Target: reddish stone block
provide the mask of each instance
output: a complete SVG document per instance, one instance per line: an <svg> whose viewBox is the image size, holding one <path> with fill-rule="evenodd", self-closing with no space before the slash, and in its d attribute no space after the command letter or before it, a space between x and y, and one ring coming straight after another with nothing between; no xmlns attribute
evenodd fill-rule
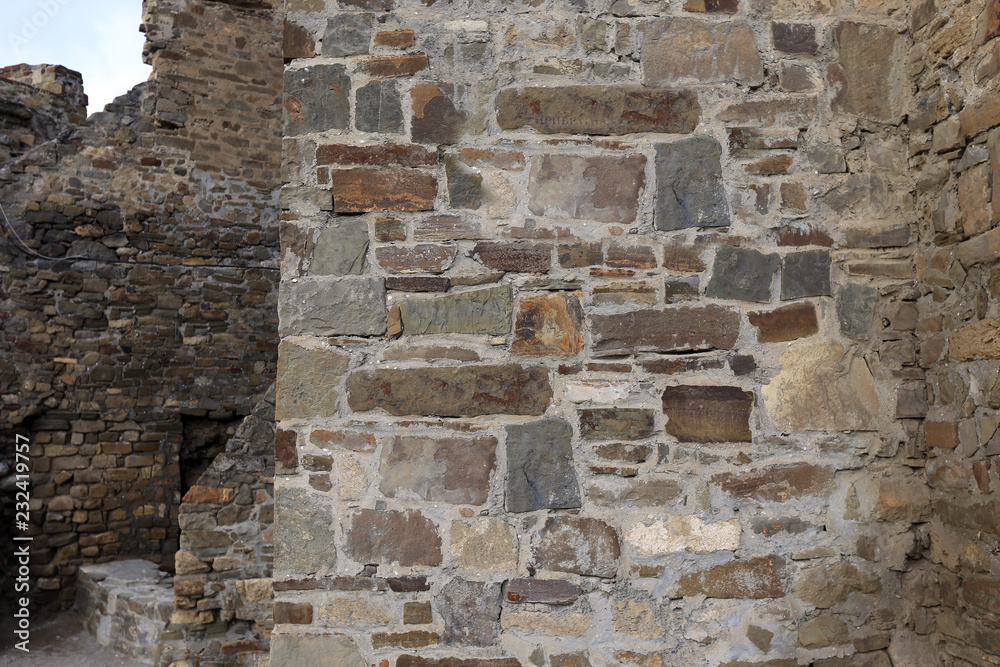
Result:
<svg viewBox="0 0 1000 667"><path fill-rule="evenodd" d="M437 193L437 180L432 175L419 171L407 169L385 169L381 170L361 168L345 170L335 170L331 172L331 179L335 213L360 213L384 210L415 211L432 210Z"/></svg>
<svg viewBox="0 0 1000 667"><path fill-rule="evenodd" d="M275 601L273 607L273 618L275 624L311 624L313 619L313 608L311 603L295 603L283 601Z"/></svg>
<svg viewBox="0 0 1000 667"><path fill-rule="evenodd" d="M440 273L451 267L457 255L457 246L453 245L431 244L418 244L413 246L380 246L375 249L375 257L380 266L389 271L400 273Z"/></svg>
<svg viewBox="0 0 1000 667"><path fill-rule="evenodd" d="M744 391L738 387L718 386L682 386L666 387L662 398L664 411L668 418L666 432L683 442L750 442L753 438L749 428L749 419L753 404L753 393Z"/></svg>
<svg viewBox="0 0 1000 667"><path fill-rule="evenodd" d="M787 341L809 336L818 332L818 324L814 306L810 303L802 303L783 307L769 312L748 312L749 323L758 329L757 338L759 342L776 342Z"/></svg>
<svg viewBox="0 0 1000 667"><path fill-rule="evenodd" d="M713 305L704 307L681 307L663 310L645 310L609 315L594 315L590 316L594 355L601 356L632 354L639 352L674 352L719 349L732 349L739 332L739 315L736 311Z"/></svg>
<svg viewBox="0 0 1000 667"><path fill-rule="evenodd" d="M771 466L745 473L724 473L711 476L711 482L719 486L726 492L736 497L752 497L760 500L784 502L794 497L805 496L826 495L832 488L834 469L830 467L819 466L807 463L796 463Z"/></svg>
<svg viewBox="0 0 1000 667"><path fill-rule="evenodd" d="M770 176L789 173L791 169L793 161L793 157L789 155L778 155L762 159L746 166L745 171L750 174L761 176Z"/></svg>
<svg viewBox="0 0 1000 667"><path fill-rule="evenodd" d="M782 183L780 187L781 205L782 209L788 209L798 211L808 211L808 197L805 185L801 183Z"/></svg>
<svg viewBox="0 0 1000 667"><path fill-rule="evenodd" d="M936 422L926 421L923 425L927 445L933 447L952 450L956 448L959 443L958 428L958 422Z"/></svg>
<svg viewBox="0 0 1000 667"><path fill-rule="evenodd" d="M221 645L221 653L224 655L234 655L257 652L262 649L260 641L238 639L225 642Z"/></svg>
<svg viewBox="0 0 1000 667"><path fill-rule="evenodd" d="M227 504L233 501L234 491L230 488L222 488L208 487L195 485L190 488L181 500L186 503L205 504Z"/></svg>
<svg viewBox="0 0 1000 667"><path fill-rule="evenodd" d="M442 144L455 144L461 135L467 116L464 112L456 108L452 99L453 93L451 85L418 84L411 89L411 96L413 103L413 116L411 124L411 132L413 140L421 143Z"/></svg>
<svg viewBox="0 0 1000 667"><path fill-rule="evenodd" d="M712 598L735 599L755 599L785 597L785 588L777 570L783 563L777 556L769 556L742 561L734 561L727 564L699 572L689 573L682 576L677 594L682 597L702 594Z"/></svg>
<svg viewBox="0 0 1000 667"><path fill-rule="evenodd" d="M417 511L382 511L370 509L361 509L352 513L350 526L345 533L344 551L355 560L365 563L397 563L404 567L416 565L437 566L442 562L441 541L436 525Z"/></svg>
<svg viewBox="0 0 1000 667"><path fill-rule="evenodd" d="M569 605L576 601L582 593L582 589L567 581L556 579L533 579L514 579L507 582L505 597L509 602L520 603L538 603L556 605Z"/></svg>
<svg viewBox="0 0 1000 667"><path fill-rule="evenodd" d="M373 77L386 77L409 76L427 68L429 64L427 56L423 54L386 57L375 57L362 62L359 66L360 71Z"/></svg>
<svg viewBox="0 0 1000 667"><path fill-rule="evenodd" d="M533 551L534 559L541 568L551 570L612 579L616 575L620 549L617 533L613 527L601 520L568 516L548 517L539 534L537 543Z"/></svg>
<svg viewBox="0 0 1000 667"><path fill-rule="evenodd" d="M297 448L296 444L297 438L297 432L290 430L282 430L280 429L275 432L275 459L283 467L289 471L294 472L298 464Z"/></svg>
<svg viewBox="0 0 1000 667"><path fill-rule="evenodd" d="M647 246L628 246L616 243L611 243L607 251L606 264L611 267L622 268L654 268L658 265L652 248Z"/></svg>
<svg viewBox="0 0 1000 667"><path fill-rule="evenodd" d="M414 31L410 30L398 30L400 31L380 32L376 33L375 38L375 45L388 47L404 49L412 47L415 41Z"/></svg>
<svg viewBox="0 0 1000 667"><path fill-rule="evenodd" d="M286 20L284 24L283 41L283 55L286 62L296 58L307 58L315 56L315 42L313 38L305 28L290 21Z"/></svg>
<svg viewBox="0 0 1000 667"><path fill-rule="evenodd" d="M584 316L579 293L558 293L544 296L521 298L515 325L514 338L511 348L512 354L528 356L552 356L567 358L579 353L583 347L583 332Z"/></svg>
<svg viewBox="0 0 1000 667"><path fill-rule="evenodd" d="M393 166L412 167L437 165L438 160L437 155L421 146L389 143L370 146L356 146L344 144L322 144L317 147L316 158L318 165L336 164L341 165L381 166Z"/></svg>
<svg viewBox="0 0 1000 667"><path fill-rule="evenodd" d="M475 258L487 267L495 270L506 271L547 273L551 267L551 246L544 244L534 244L519 242L506 243L502 242L483 242L477 244L470 255Z"/></svg>
<svg viewBox="0 0 1000 667"><path fill-rule="evenodd" d="M373 648L379 649L388 647L409 648L421 648L436 644L440 641L440 636L436 633L428 631L410 631L401 633L390 633L380 632L372 633L371 637Z"/></svg>
<svg viewBox="0 0 1000 667"><path fill-rule="evenodd" d="M407 292L447 292L450 287L450 281L448 278L434 277L409 277L411 276L397 277L386 277L386 289L391 290Z"/></svg>
<svg viewBox="0 0 1000 667"><path fill-rule="evenodd" d="M804 246L813 245L827 247L832 247L834 243L833 238L824 231L817 228L811 225L799 223L785 226L778 229L778 245L783 246Z"/></svg>

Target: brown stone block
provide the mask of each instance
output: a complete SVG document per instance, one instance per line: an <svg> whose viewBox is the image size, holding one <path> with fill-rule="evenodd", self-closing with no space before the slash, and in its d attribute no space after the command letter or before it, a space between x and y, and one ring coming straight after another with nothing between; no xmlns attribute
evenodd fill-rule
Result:
<svg viewBox="0 0 1000 667"><path fill-rule="evenodd" d="M528 356L553 356L565 358L578 354L583 349L583 332L584 316L579 292L572 293L559 293L535 297L522 297L515 323L514 340L511 347L512 354Z"/></svg>
<svg viewBox="0 0 1000 667"><path fill-rule="evenodd" d="M437 180L431 175L420 171L407 169L375 169L357 168L346 170L335 170L331 172L331 179L334 203L334 211L338 213L360 213L385 210L412 211L432 210L437 193Z"/></svg>
<svg viewBox="0 0 1000 667"><path fill-rule="evenodd" d="M390 218L382 218L375 221L375 238L380 242L386 243L406 240L406 232L405 227L400 219Z"/></svg>
<svg viewBox="0 0 1000 667"><path fill-rule="evenodd" d="M813 303L803 303L783 307L769 312L749 312L748 316L750 324L758 328L757 338L759 342L776 342L787 341L812 335L818 332L818 324Z"/></svg>
<svg viewBox="0 0 1000 667"><path fill-rule="evenodd" d="M711 481L728 493L736 497L752 497L760 500L783 502L795 497L815 495L827 495L833 486L834 468L804 463L794 463L771 466L745 473L724 473L711 476Z"/></svg>
<svg viewBox="0 0 1000 667"><path fill-rule="evenodd" d="M966 107L959 114L961 129L966 138L970 138L984 131L1000 125L1000 106L996 102L995 96L986 95L979 101Z"/></svg>
<svg viewBox="0 0 1000 667"><path fill-rule="evenodd" d="M601 520L568 516L548 517L539 533L537 543L533 550L534 558L540 568L589 576L612 578L616 575L620 549L617 533L613 527Z"/></svg>
<svg viewBox="0 0 1000 667"><path fill-rule="evenodd" d="M376 260L381 267L389 271L400 273L440 273L451 267L457 255L457 246L442 244L418 244L411 246L380 246L375 249Z"/></svg>
<svg viewBox="0 0 1000 667"><path fill-rule="evenodd" d="M433 622L433 614L430 602L405 602L403 608L403 623L406 625L418 625L429 624Z"/></svg>
<svg viewBox="0 0 1000 667"><path fill-rule="evenodd" d="M615 243L611 243L608 248L606 258L606 264L611 267L622 268L654 268L658 265L652 248L648 246L631 246Z"/></svg>
<svg viewBox="0 0 1000 667"><path fill-rule="evenodd" d="M699 273L705 270L706 266L700 256L705 250L704 246L692 245L673 244L664 245L664 259L663 264L665 269L672 271Z"/></svg>
<svg viewBox="0 0 1000 667"><path fill-rule="evenodd" d="M755 47L753 29L744 21L714 23L692 18L670 18L645 24L643 32L642 61L644 75L643 82L647 85L674 84L687 79L693 79L699 82L713 82L734 81L750 85L762 82L764 77L762 61Z"/></svg>
<svg viewBox="0 0 1000 667"><path fill-rule="evenodd" d="M952 450L956 448L959 443L958 428L958 422L938 422L926 421L923 425L927 445L933 447Z"/></svg>
<svg viewBox="0 0 1000 667"><path fill-rule="evenodd" d="M375 36L375 45L396 48L404 49L412 47L415 41L414 31L410 30L398 30L400 31L378 32Z"/></svg>
<svg viewBox="0 0 1000 667"><path fill-rule="evenodd" d="M776 49L786 54L816 54L819 48L816 38L816 27L810 24L798 23L786 23L772 22L771 29L773 42Z"/></svg>
<svg viewBox="0 0 1000 667"><path fill-rule="evenodd" d="M653 410L633 408L579 409L580 427L581 437L588 440L609 440L614 439L637 440L651 436L655 431L655 422Z"/></svg>
<svg viewBox="0 0 1000 667"><path fill-rule="evenodd" d="M429 166L436 165L438 161L437 154L419 145L412 145L388 143L369 146L356 146L344 144L322 144L317 146L316 155L317 165L325 165L394 166L408 167Z"/></svg>
<svg viewBox="0 0 1000 667"><path fill-rule="evenodd" d="M578 268L599 265L604 263L603 253L600 243L581 243L578 244L558 246L557 249L558 260L561 267L566 268Z"/></svg>
<svg viewBox="0 0 1000 667"><path fill-rule="evenodd" d="M733 14L737 13L739 6L739 0L686 0L684 7L684 11L699 13L720 13Z"/></svg>
<svg viewBox="0 0 1000 667"><path fill-rule="evenodd" d="M376 448L376 441L375 436L369 433L350 431L331 431L316 429L310 435L310 442L321 447L335 447L357 452L373 452Z"/></svg>
<svg viewBox="0 0 1000 667"><path fill-rule="evenodd" d="M367 564L386 563L397 563L404 567L416 565L437 566L442 562L441 541L436 525L417 511L382 511L370 509L361 509L352 513L350 527L345 531L344 551L355 560Z"/></svg>
<svg viewBox="0 0 1000 667"><path fill-rule="evenodd" d="M594 315L590 316L594 355L601 356L632 354L639 352L674 352L719 349L731 349L735 344L739 329L739 315L736 311L712 305L704 307L681 307L663 310L644 310L612 315Z"/></svg>
<svg viewBox="0 0 1000 667"><path fill-rule="evenodd" d="M204 595L207 578L205 575L189 575L185 576L174 576L174 595L178 597L200 597Z"/></svg>
<svg viewBox="0 0 1000 667"><path fill-rule="evenodd" d="M839 55L839 62L828 65L827 80L835 94L830 106L836 111L841 111L873 120L890 121L898 112L902 76L898 69L903 61L896 52L901 38L894 27L863 23L842 22L834 29Z"/></svg>
<svg viewBox="0 0 1000 667"><path fill-rule="evenodd" d="M290 430L282 430L280 429L275 432L275 459L282 466L289 471L294 472L298 464L298 460L296 443L297 439L297 432Z"/></svg>
<svg viewBox="0 0 1000 667"><path fill-rule="evenodd" d="M396 667L522 667L520 662L513 658L481 658L465 659L452 657L446 658L430 658L408 655L401 655L396 662Z"/></svg>
<svg viewBox="0 0 1000 667"><path fill-rule="evenodd" d="M359 71L374 77L386 77L409 76L427 68L429 64L427 56L423 54L416 54L412 55L377 57L363 61L359 66Z"/></svg>
<svg viewBox="0 0 1000 667"><path fill-rule="evenodd" d="M388 647L409 648L421 648L435 644L440 641L440 637L438 633L427 631L410 631L402 633L394 633L376 632L371 635L372 644L375 649Z"/></svg>
<svg viewBox="0 0 1000 667"><path fill-rule="evenodd" d="M818 97L797 95L763 99L757 99L734 104L722 110L715 118L727 123L752 124L759 127L779 127L806 128L818 112Z"/></svg>
<svg viewBox="0 0 1000 667"><path fill-rule="evenodd" d="M233 501L234 493L232 488L221 488L201 486L196 485L191 487L183 497L183 502L187 503L208 504L227 504Z"/></svg>
<svg viewBox="0 0 1000 667"><path fill-rule="evenodd" d="M364 411L381 408L394 415L429 415L453 417L497 414L541 415L551 402L552 392L547 370L543 367L502 366L472 366L460 368L413 368L409 369L365 371L354 374L347 379L348 403L353 411Z"/></svg>
<svg viewBox="0 0 1000 667"><path fill-rule="evenodd" d="M284 24L282 52L286 62L296 58L307 58L315 56L315 42L313 38L305 28L286 19Z"/></svg>
<svg viewBox="0 0 1000 667"><path fill-rule="evenodd" d="M696 93L688 90L651 89L636 86L575 86L571 87L510 89L501 91L496 98L497 122L502 130L532 127L544 134L570 133L575 134L608 135L649 132L686 134L692 132L700 119L701 110Z"/></svg>
<svg viewBox="0 0 1000 667"><path fill-rule="evenodd" d="M505 598L510 602L519 603L541 603L555 605L569 605L576 601L583 592L580 588L567 581L556 579L514 579L509 581L506 586Z"/></svg>
<svg viewBox="0 0 1000 667"><path fill-rule="evenodd" d="M447 292L450 287L450 279L441 277L392 276L386 278L386 289L390 290L408 292Z"/></svg>
<svg viewBox="0 0 1000 667"><path fill-rule="evenodd" d="M962 596L965 601L971 604L994 612L1000 608L1000 581L981 577L967 577L962 581L961 588Z"/></svg>
<svg viewBox="0 0 1000 667"><path fill-rule="evenodd" d="M778 573L778 568L784 564L778 556L766 556L743 561L735 561L708 570L682 575L676 596L684 597L702 594L712 598L737 599L757 599L785 597L785 586Z"/></svg>
<svg viewBox="0 0 1000 667"><path fill-rule="evenodd" d="M877 578L869 576L850 563L839 562L832 564L824 564L805 570L795 583L796 595L804 601L822 609L830 608L835 605L844 603L853 592L868 595L879 595L882 591L882 586Z"/></svg>
<svg viewBox="0 0 1000 667"><path fill-rule="evenodd" d="M242 639L223 642L221 646L221 651L223 655L235 655L246 654L256 652L261 650L261 643L258 641Z"/></svg>
<svg viewBox="0 0 1000 667"><path fill-rule="evenodd" d="M752 156L762 151L781 149L796 149L798 145L798 133L794 131L780 130L764 130L753 127L738 127L730 129L728 144L730 154L734 157L743 157Z"/></svg>
<svg viewBox="0 0 1000 667"><path fill-rule="evenodd" d="M642 361L639 365L646 371L650 373L670 375L688 372L696 372L725 368L725 361L721 359L685 359L656 359L648 361Z"/></svg>
<svg viewBox="0 0 1000 667"><path fill-rule="evenodd" d="M453 86L444 84L438 85L426 83L414 86L410 91L413 104L413 116L411 124L411 132L413 140L421 143L448 144L456 143L461 135L468 116L456 107L453 101Z"/></svg>
<svg viewBox="0 0 1000 667"><path fill-rule="evenodd" d="M519 242L483 242L477 244L470 255L487 267L498 271L530 272L547 273L551 267L551 246L546 244L534 244Z"/></svg>
<svg viewBox="0 0 1000 667"><path fill-rule="evenodd" d="M753 393L744 391L738 387L681 385L666 388L662 398L664 412L668 418L666 432L683 442L749 442L753 439L749 427L749 419L753 404Z"/></svg>
<svg viewBox="0 0 1000 667"><path fill-rule="evenodd" d="M797 224L787 225L778 229L778 245L783 246L804 246L813 245L825 247L832 247L834 243L833 238L825 231L808 224L796 223Z"/></svg>
<svg viewBox="0 0 1000 667"><path fill-rule="evenodd" d="M910 227L906 224L884 229L861 229L855 228L846 230L844 246L854 248L878 248L905 247L909 245L911 237Z"/></svg>
<svg viewBox="0 0 1000 667"><path fill-rule="evenodd" d="M470 222L456 216L435 216L416 224L413 233L414 240L421 241L479 240L486 236L477 224Z"/></svg>
<svg viewBox="0 0 1000 667"><path fill-rule="evenodd" d="M390 439L384 446L379 470L381 478L380 491L388 498L417 498L428 501L461 504L481 505L486 502L491 477L496 468L496 455L497 439L492 437L468 438L437 438L425 436L401 436Z"/></svg>
<svg viewBox="0 0 1000 667"><path fill-rule="evenodd" d="M427 577L421 576L409 576L405 577L388 578L386 581L391 591L407 593L416 592L424 592L431 589L427 581Z"/></svg>
<svg viewBox="0 0 1000 667"><path fill-rule="evenodd" d="M311 603L296 603L281 601L275 601L273 608L273 618L275 624L311 624L313 620L313 608Z"/></svg>
<svg viewBox="0 0 1000 667"><path fill-rule="evenodd" d="M765 158L750 164L745 167L746 172L753 175L764 176L770 176L789 173L791 169L793 161L793 157L789 155L780 155Z"/></svg>
<svg viewBox="0 0 1000 667"><path fill-rule="evenodd" d="M978 359L1000 359L1000 320L994 319L988 319L974 322L959 329L951 336L949 343L949 357L956 361L972 361Z"/></svg>
<svg viewBox="0 0 1000 667"><path fill-rule="evenodd" d="M614 223L630 223L636 219L640 194L644 188L646 157L639 155L586 157L577 155L546 154L533 158L528 181L529 210L535 215Z"/></svg>

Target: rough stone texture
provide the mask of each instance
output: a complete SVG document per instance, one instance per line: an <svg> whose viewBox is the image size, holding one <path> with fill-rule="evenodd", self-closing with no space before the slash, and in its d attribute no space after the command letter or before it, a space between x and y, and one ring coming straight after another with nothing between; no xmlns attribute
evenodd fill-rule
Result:
<svg viewBox="0 0 1000 667"><path fill-rule="evenodd" d="M334 275L339 276L364 274L368 269L367 256L369 243L368 228L364 222L344 220L322 230L316 242L310 267L310 273L314 275Z"/></svg>
<svg viewBox="0 0 1000 667"><path fill-rule="evenodd" d="M758 329L757 340L766 343L787 341L810 336L819 332L818 323L814 306L810 304L796 304L782 307L770 312L748 312L749 323Z"/></svg>
<svg viewBox="0 0 1000 667"><path fill-rule="evenodd" d="M428 299L408 299L399 304L404 333L408 335L453 333L506 335L511 329L512 292L509 286L499 286L490 288Z"/></svg>
<svg viewBox="0 0 1000 667"><path fill-rule="evenodd" d="M444 368L417 368L397 371L389 370L355 372L347 380L348 403L353 411L364 411L381 408L394 415L434 415L446 417L473 416L502 413L506 414L539 415L543 413L551 400L552 392L547 371L541 367L504 366L475 366L456 369Z"/></svg>
<svg viewBox="0 0 1000 667"><path fill-rule="evenodd" d="M580 588L564 580L552 579L514 579L507 583L505 597L507 601L517 603L535 603L557 605L569 605L574 603L583 592Z"/></svg>
<svg viewBox="0 0 1000 667"><path fill-rule="evenodd" d="M532 553L539 567L556 571L606 578L614 577L617 571L620 548L616 531L611 525L596 519L563 516L548 518L540 531Z"/></svg>
<svg viewBox="0 0 1000 667"><path fill-rule="evenodd" d="M638 198L644 186L646 158L642 156L616 157L586 157L571 155L544 155L533 160L528 182L529 208L532 214L602 222L630 223L636 219Z"/></svg>
<svg viewBox="0 0 1000 667"><path fill-rule="evenodd" d="M721 298L726 298L765 303L770 300L772 280L779 270L781 261L777 254L764 254L756 250L724 246L718 249L714 263L712 277L706 290L706 295Z"/></svg>
<svg viewBox="0 0 1000 667"><path fill-rule="evenodd" d="M656 146L656 202L654 210L654 225L656 229L666 231L696 227L725 227L730 225L729 212L721 176L721 146L711 137L695 137L685 140Z"/></svg>
<svg viewBox="0 0 1000 667"><path fill-rule="evenodd" d="M433 566L439 565L442 561L441 540L436 525L418 511L409 511L361 509L351 513L349 528L344 533L343 550L348 556L363 564L377 563L396 564L405 567L416 565Z"/></svg>
<svg viewBox="0 0 1000 667"><path fill-rule="evenodd" d="M895 29L871 24L845 22L838 25L834 31L839 53L839 62L828 66L827 78L836 94L831 103L834 109L873 120L888 121L898 112L899 73L895 68L900 61L897 55L898 34Z"/></svg>
<svg viewBox="0 0 1000 667"><path fill-rule="evenodd" d="M335 543L335 531L331 528L333 521L333 505L324 504L322 496L312 494L302 489L288 488L278 488L275 499L275 509L282 517L282 521L275 528L275 568L281 574L301 573L306 574L325 573L335 567L337 560L336 550L329 547Z"/></svg>
<svg viewBox="0 0 1000 667"><path fill-rule="evenodd" d="M653 434L655 424L653 410L629 408L619 408L617 409L589 409L579 411L581 437L587 440L610 440L614 439L637 440L648 437Z"/></svg>
<svg viewBox="0 0 1000 667"><path fill-rule="evenodd" d="M622 543L644 555L659 555L684 551L699 553L711 553L717 551L735 551L739 546L741 531L739 521L725 521L706 523L694 516L683 515L670 517L665 520L655 520L650 523L644 522L637 522L625 528Z"/></svg>
<svg viewBox="0 0 1000 667"><path fill-rule="evenodd" d="M445 627L442 638L445 642L473 646L491 646L496 642L500 630L501 598L501 587L499 583L488 583L454 578L442 587L438 609L444 621Z"/></svg>
<svg viewBox="0 0 1000 667"><path fill-rule="evenodd" d="M798 643L805 649L816 649L834 645L848 643L850 639L849 631L846 623L838 617L830 615L824 615L804 623L798 630Z"/></svg>
<svg viewBox="0 0 1000 667"><path fill-rule="evenodd" d="M497 122L502 130L531 127L545 134L572 133L599 135L611 135L641 132L655 132L685 134L693 131L701 116L701 109L695 94L689 90L652 89L629 86L579 86L577 87L508 89L501 91L496 98Z"/></svg>
<svg viewBox="0 0 1000 667"><path fill-rule="evenodd" d="M949 357L957 361L971 361L977 359L1000 359L1000 320L991 320L970 323L954 332L949 340Z"/></svg>
<svg viewBox="0 0 1000 667"><path fill-rule="evenodd" d="M373 81L359 88L356 94L355 122L357 129L364 132L381 133L402 133L404 126L404 121L401 98L394 82L388 79L387 81Z"/></svg>
<svg viewBox="0 0 1000 667"><path fill-rule="evenodd" d="M830 252L823 250L814 250L786 255L783 262L781 277L781 300L788 300L814 296L831 296L830 268L831 264Z"/></svg>
<svg viewBox="0 0 1000 667"><path fill-rule="evenodd" d="M333 380L347 373L349 357L318 346L304 347L287 340L280 343L278 374L280 380L277 392L276 416L278 420L330 415L335 414L340 394L338 390L339 383ZM322 387L322 391L316 391L317 386Z"/></svg>
<svg viewBox="0 0 1000 667"><path fill-rule="evenodd" d="M368 336L384 334L386 330L385 289L383 280L372 278L339 278L317 277L303 279L283 285L279 302L280 331L282 336L312 335L319 336L348 335Z"/></svg>
<svg viewBox="0 0 1000 667"><path fill-rule="evenodd" d="M295 635L283 633L274 636L272 640L270 662L275 667L290 667L307 664L334 664L345 667L365 667L366 663L354 642L349 637L342 635Z"/></svg>
<svg viewBox="0 0 1000 667"><path fill-rule="evenodd" d="M350 14L344 13L328 18L322 44L322 55L332 57L341 57L368 53L371 27L373 18L371 14Z"/></svg>
<svg viewBox="0 0 1000 667"><path fill-rule="evenodd" d="M735 387L713 386L674 386L665 389L662 397L663 409L667 417L666 432L683 442L750 442L752 438L749 421L754 399L753 394Z"/></svg>
<svg viewBox="0 0 1000 667"><path fill-rule="evenodd" d="M473 438L437 438L417 436L398 436L390 440L383 448L380 464L381 491L386 497L463 504L483 505L486 501L491 477L496 467L496 439L491 437Z"/></svg>
<svg viewBox="0 0 1000 667"><path fill-rule="evenodd" d="M518 538L513 528L501 519L490 517L482 517L470 524L463 521L453 521L450 532L451 548L461 566L467 569L490 570L510 570L516 567L518 558Z"/></svg>
<svg viewBox="0 0 1000 667"><path fill-rule="evenodd" d="M343 65L317 65L308 74L295 70L286 70L284 89L284 127L286 136L292 136L335 129L346 129L350 122L350 97L351 82Z"/></svg>
<svg viewBox="0 0 1000 667"><path fill-rule="evenodd" d="M864 360L858 358L835 342L793 346L781 356L781 372L761 391L767 411L775 425L787 432L807 430L871 430L882 403L874 379Z"/></svg>
<svg viewBox="0 0 1000 667"><path fill-rule="evenodd" d="M508 512L523 512L541 509L567 509L581 507L581 496L573 459L571 426L562 419L549 418L539 421L507 427L507 479L505 495L505 506Z"/></svg>
<svg viewBox="0 0 1000 667"><path fill-rule="evenodd" d="M681 577L678 594L685 597L699 594L714 598L749 599L758 599L782 597L786 594L784 584L779 575L780 561L776 556L754 558L746 561L736 561L699 572L686 574Z"/></svg>
<svg viewBox="0 0 1000 667"><path fill-rule="evenodd" d="M514 330L514 340L511 347L512 354L527 356L554 356L564 358L574 356L583 350L583 337L584 315L579 292L521 298Z"/></svg>
<svg viewBox="0 0 1000 667"><path fill-rule="evenodd" d="M373 211L419 211L432 210L437 193L437 180L430 174L420 171L409 169L377 170L358 168L334 171L331 176L334 206L334 211L338 213L361 213Z"/></svg>
<svg viewBox="0 0 1000 667"><path fill-rule="evenodd" d="M840 287L836 295L836 309L841 333L845 336L852 338L867 338L874 313L876 297L876 290L871 286L854 283L849 283Z"/></svg>
<svg viewBox="0 0 1000 667"><path fill-rule="evenodd" d="M725 473L712 477L712 482L719 485L726 492L736 497L752 497L762 500L782 502L794 497L823 494L830 489L833 479L833 469L804 463L773 466L741 474Z"/></svg>
<svg viewBox="0 0 1000 667"><path fill-rule="evenodd" d="M388 271L400 273L442 273L452 266L456 258L457 252L457 247L453 245L435 244L417 244L413 246L398 246L378 247L375 251L376 260L380 266Z"/></svg>
<svg viewBox="0 0 1000 667"><path fill-rule="evenodd" d="M755 48L753 29L743 22L711 23L698 19L672 18L644 25L642 60L644 68L644 83L648 85L674 84L691 80L702 82L732 81L751 85L762 81L764 74L761 59Z"/></svg>
<svg viewBox="0 0 1000 667"><path fill-rule="evenodd" d="M600 356L608 356L644 352L677 352L695 350L730 349L734 346L738 334L739 316L736 311L717 306L700 307L680 307L671 309L635 311L618 315L592 315L590 319L594 353Z"/></svg>

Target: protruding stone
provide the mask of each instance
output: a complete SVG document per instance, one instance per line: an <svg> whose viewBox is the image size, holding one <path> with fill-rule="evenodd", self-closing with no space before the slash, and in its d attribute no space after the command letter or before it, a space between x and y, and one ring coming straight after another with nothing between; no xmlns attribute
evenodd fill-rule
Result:
<svg viewBox="0 0 1000 667"><path fill-rule="evenodd" d="M386 497L458 504L482 505L486 502L491 477L496 467L496 437L466 438L438 438L426 436L399 436L391 439L383 446L380 468L381 483L380 490Z"/></svg>
<svg viewBox="0 0 1000 667"><path fill-rule="evenodd" d="M656 181L657 193L654 211L654 226L657 230L668 231L698 227L724 227L730 224L729 212L722 180L721 165L721 146L713 137L699 136L672 143L656 145Z"/></svg>
<svg viewBox="0 0 1000 667"><path fill-rule="evenodd" d="M538 541L533 551L534 558L540 568L589 576L611 578L616 575L620 549L617 535L613 527L602 521L596 519L566 516L548 517L538 536Z"/></svg>
<svg viewBox="0 0 1000 667"><path fill-rule="evenodd" d="M536 215L616 223L630 223L636 219L639 197L645 182L645 157L635 155L620 157L561 155L546 154L533 160L528 182L529 210Z"/></svg>
<svg viewBox="0 0 1000 667"><path fill-rule="evenodd" d="M344 552L355 561L366 564L386 564L397 563L405 568L416 565L439 566L442 560L441 546L442 542L435 524L418 511L412 510L408 511L361 509L351 515L350 526L345 530Z"/></svg>
<svg viewBox="0 0 1000 667"><path fill-rule="evenodd" d="M682 442L750 442L753 438L748 424L753 405L753 393L744 391L738 387L722 386L704 386L689 385L666 387L662 398L663 409L668 418L665 431Z"/></svg>
<svg viewBox="0 0 1000 667"><path fill-rule="evenodd" d="M572 429L568 423L559 418L549 418L521 425L507 425L507 442L508 472L505 501L507 512L524 512L542 509L562 509L577 508L581 506L580 492L573 460L572 439Z"/></svg>

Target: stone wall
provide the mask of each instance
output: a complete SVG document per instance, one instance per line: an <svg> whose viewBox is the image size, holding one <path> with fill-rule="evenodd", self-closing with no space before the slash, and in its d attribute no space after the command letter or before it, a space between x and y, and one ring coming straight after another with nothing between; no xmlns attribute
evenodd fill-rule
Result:
<svg viewBox="0 0 1000 667"><path fill-rule="evenodd" d="M0 202L29 248L54 260L26 256L6 242L0 262L0 387L5 458L12 454L14 430L32 438L32 600L45 607L71 604L78 565L137 556L172 570L180 538L178 520L183 496L213 462L272 381L275 375L278 185L280 160L281 20L267 3L145 2L146 60L154 67L150 79L84 122L70 114L56 133L25 142L0 168ZM57 115L51 108L31 106L44 95L63 97L70 108L79 102L79 88L52 89L45 79L15 77L24 83L4 84L3 92L16 88L25 109ZM67 74L60 67L4 69L4 73L33 72ZM221 487L242 485L221 472L216 476ZM254 490L264 493L266 457ZM248 572L266 567L247 555ZM261 547L244 543L251 557Z"/></svg>
<svg viewBox="0 0 1000 667"><path fill-rule="evenodd" d="M927 394L941 371L927 356L931 305L953 312L942 282L956 280L931 244L954 244L956 224L948 171L965 163L981 181L958 175L957 196L981 196L987 163L955 148L995 123L995 87L968 87L979 114L975 133L932 94L956 88L946 57L926 45L947 42L969 53L970 21L983 4L910 7L906 2L751 0L724 2L484 2L473 5L411 0L292 0L287 4L280 333L277 397L274 666L292 665L335 654L343 665L796 665L940 664L934 620L946 598L934 552L950 505L931 504L926 434L947 430L923 421L946 393ZM951 143L925 160L937 121L951 122ZM944 479L972 480L944 466Z"/></svg>

